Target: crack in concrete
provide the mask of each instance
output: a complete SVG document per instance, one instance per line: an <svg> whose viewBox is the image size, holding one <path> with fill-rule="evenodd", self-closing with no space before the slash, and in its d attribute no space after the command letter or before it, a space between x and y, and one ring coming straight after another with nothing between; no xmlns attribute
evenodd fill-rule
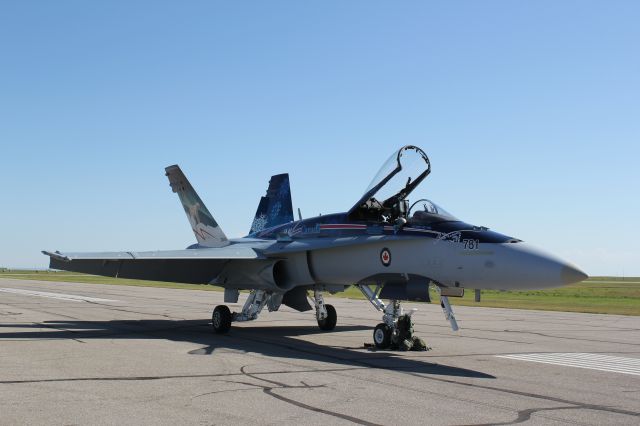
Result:
<svg viewBox="0 0 640 426"><path fill-rule="evenodd" d="M129 376L119 377L115 376L109 377L87 377L65 378L41 379L7 380L0 381L0 384L20 384L43 383L68 382L95 381L146 381L191 378L209 378L224 377L245 376L245 373L217 373L214 374L169 375L145 376ZM311 369L273 371L269 371L256 373L252 373L253 376L263 375L286 374L336 372L358 370L363 369L363 367L356 367L354 368Z"/></svg>
<svg viewBox="0 0 640 426"><path fill-rule="evenodd" d="M522 396L537 399L556 402L573 406L572 408L580 408L626 415L634 417L640 417L640 412L637 412L613 407L568 400L555 397L513 390L492 386L469 383L435 377L427 376L421 373L406 371L402 368L381 367L371 363L357 359L346 359L336 356L314 351L305 350L287 345L278 344L277 342L267 342L270 344L280 346L295 351L306 353L310 353L322 357L339 360L344 363L359 364L371 368L386 370L391 370L428 380L474 388L488 390ZM249 340L255 340L264 343L261 339L246 339Z"/></svg>
<svg viewBox="0 0 640 426"><path fill-rule="evenodd" d="M371 426L377 426L379 425L362 419L336 412L309 405L293 399L281 395L274 392L274 389L311 389L315 388L307 385L299 386L292 386L279 382L258 377L246 371L247 366L243 366L240 370L244 375L253 379L269 383L273 386L261 386L264 393L279 400L287 403L313 412L320 413L362 425ZM325 387L323 385L315 387Z"/></svg>
<svg viewBox="0 0 640 426"><path fill-rule="evenodd" d="M566 406L562 407L553 407L533 408L520 410L517 412L517 416L514 420L506 422L497 422L477 424L461 425L459 426L502 426L518 424L523 423L531 419L532 414L533 414L545 411L570 410L573 409L581 409L586 408L581 406ZM580 422L575 424L581 424Z"/></svg>

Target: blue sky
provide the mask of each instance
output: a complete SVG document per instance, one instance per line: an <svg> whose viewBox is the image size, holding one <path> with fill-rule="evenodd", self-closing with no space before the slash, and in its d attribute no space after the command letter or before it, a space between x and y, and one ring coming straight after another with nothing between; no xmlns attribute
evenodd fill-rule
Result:
<svg viewBox="0 0 640 426"><path fill-rule="evenodd" d="M430 156L433 170L416 195L429 197L462 219L520 238L571 261L590 274L640 275L639 187L640 135L640 4L636 1L475 1L409 2L341 1L167 2L4 1L0 5L0 146L3 189L0 216L0 267L47 267L40 250L136 250L182 248L195 241L185 216L163 173L166 165L179 163L229 237L247 233L257 204L272 174L290 172L294 206L306 216L347 210L358 198L389 153L406 144L420 145Z"/></svg>

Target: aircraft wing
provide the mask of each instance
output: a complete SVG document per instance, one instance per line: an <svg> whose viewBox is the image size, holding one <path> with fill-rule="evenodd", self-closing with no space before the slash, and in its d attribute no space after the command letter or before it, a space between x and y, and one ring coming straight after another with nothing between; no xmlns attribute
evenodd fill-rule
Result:
<svg viewBox="0 0 640 426"><path fill-rule="evenodd" d="M42 251L50 257L50 268L105 276L171 282L192 283L199 284L208 283L216 278L226 263L233 260L252 261L266 258L251 247L240 245L231 245L221 248L213 248L136 252L132 251L114 252L68 253Z"/></svg>
<svg viewBox="0 0 640 426"><path fill-rule="evenodd" d="M272 267L274 262L291 254L339 247L364 245L376 242L394 240L400 237L390 235L373 235L352 237L307 239L291 241L253 240L218 248L206 248L160 251L76 252L42 252L50 257L50 268L103 276L156 281L200 284L215 283L221 274L229 279L230 287L237 288L239 283L244 285L239 288L259 288L264 284L261 280L261 274L265 268Z"/></svg>

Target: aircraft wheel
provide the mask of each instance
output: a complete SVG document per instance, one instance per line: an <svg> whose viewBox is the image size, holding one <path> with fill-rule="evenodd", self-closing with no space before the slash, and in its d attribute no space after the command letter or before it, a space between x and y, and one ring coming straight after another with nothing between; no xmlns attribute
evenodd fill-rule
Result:
<svg viewBox="0 0 640 426"><path fill-rule="evenodd" d="M335 308L329 304L325 304L325 308L327 312L327 317L322 320L318 319L318 325L321 330L329 331L334 329L336 325L337 321L337 314Z"/></svg>
<svg viewBox="0 0 640 426"><path fill-rule="evenodd" d="M387 324L381 323L375 327L373 334L374 343L377 348L382 349L386 349L390 346L391 342L392 332L391 328Z"/></svg>
<svg viewBox="0 0 640 426"><path fill-rule="evenodd" d="M229 309L226 305L218 305L214 310L212 316L212 323L214 331L219 334L223 334L228 332L231 326L232 315Z"/></svg>

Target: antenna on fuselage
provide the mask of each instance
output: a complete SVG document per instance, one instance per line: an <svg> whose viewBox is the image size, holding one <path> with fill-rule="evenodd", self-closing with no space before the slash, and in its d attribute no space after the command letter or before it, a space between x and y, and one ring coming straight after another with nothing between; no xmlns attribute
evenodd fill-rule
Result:
<svg viewBox="0 0 640 426"><path fill-rule="evenodd" d="M298 213L299 220L302 220L302 217L300 208L297 209Z"/></svg>

